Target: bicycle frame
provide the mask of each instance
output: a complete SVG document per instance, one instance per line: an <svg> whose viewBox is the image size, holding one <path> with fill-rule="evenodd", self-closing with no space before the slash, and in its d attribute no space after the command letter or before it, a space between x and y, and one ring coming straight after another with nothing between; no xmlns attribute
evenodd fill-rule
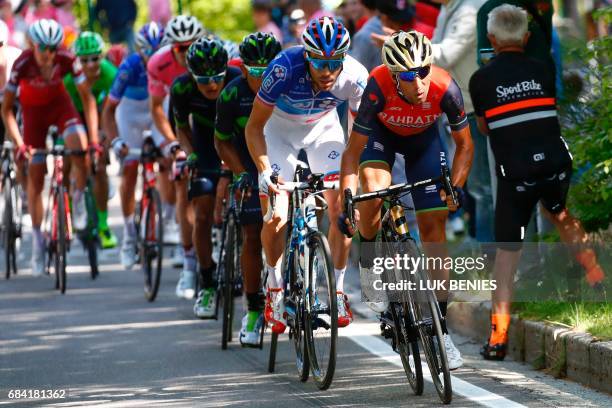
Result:
<svg viewBox="0 0 612 408"><path fill-rule="evenodd" d="M58 230L58 222L57 205L55 197L62 192L64 177L63 171L64 167L64 157L68 152L63 145L55 145L50 152L54 156L53 163L53 170L51 180L51 185L49 191L49 206L45 214L43 225L47 225L49 216L51 213L51 237L46 237L52 241L57 241L60 232ZM64 190L64 194L66 225L66 242L68 247L73 235L72 221L70 212L68 192ZM47 152L43 150L35 150L35 153Z"/></svg>

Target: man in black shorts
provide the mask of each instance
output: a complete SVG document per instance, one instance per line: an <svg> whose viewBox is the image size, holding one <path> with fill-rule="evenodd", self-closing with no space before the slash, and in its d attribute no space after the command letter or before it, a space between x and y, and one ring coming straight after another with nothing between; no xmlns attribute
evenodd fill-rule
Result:
<svg viewBox="0 0 612 408"><path fill-rule="evenodd" d="M196 253L199 264L199 273L202 287L194 307L194 314L200 318L209 318L214 316L215 300L216 293L213 278L215 267L211 254L212 250L211 232L217 184L221 165L221 161L214 147L214 126L216 114L216 101L225 85L242 74L239 69L227 66L228 56L220 40L210 37L205 37L197 40L190 45L186 58L189 72L178 77L174 81L170 92L178 139L182 149L189 155L197 170L196 181L191 180L191 205L187 207L187 216L182 218L181 225L185 257L181 279L179 283L180 289L193 290L195 286ZM178 192L177 199L187 200L187 184L184 179L175 184Z"/></svg>
<svg viewBox="0 0 612 408"><path fill-rule="evenodd" d="M497 56L472 76L469 86L481 133L489 135L492 149L495 157L498 179L495 221L495 234L498 245L493 277L498 283L494 293L491 317L492 328L490 337L482 352L485 359L501 360L505 357L514 277L520 257L524 234L532 213L538 202L542 204L545 214L558 229L563 242L577 244L585 242L587 237L579 221L571 216L566 207L566 200L572 169L572 158L561 135L556 106L555 77L546 64L525 55L524 47L529 37L527 12L519 7L506 4L492 10L488 18L488 36ZM585 268L587 282L593 286L600 284L605 276L592 249L582 249L576 253L577 260Z"/></svg>

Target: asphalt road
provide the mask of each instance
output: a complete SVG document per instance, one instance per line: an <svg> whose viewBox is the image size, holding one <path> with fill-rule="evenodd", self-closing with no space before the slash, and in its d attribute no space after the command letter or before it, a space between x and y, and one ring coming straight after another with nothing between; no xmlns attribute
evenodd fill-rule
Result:
<svg viewBox="0 0 612 408"><path fill-rule="evenodd" d="M266 371L269 346L269 335L263 350L242 348L236 341L225 351L221 350L221 321L199 321L192 314L192 301L177 299L173 293L179 271L166 266L158 299L150 304L143 297L143 280L140 270L125 271L120 267L118 250L107 250L101 256L100 277L94 282L90 278L85 255L78 243L74 243L69 257L68 290L63 296L53 289L54 277L32 278L29 268L29 243L27 238L20 250L22 268L18 276L0 282L0 405L48 407L100 406L119 407L184 406L212 407L231 406L291 407L334 406L395 407L399 406L424 407L439 406L440 402L431 383L427 382L423 396L413 396L397 357L379 335L378 325L360 305L356 291L352 297L355 308L360 314L352 325L340 331L337 369L331 389L319 392L312 381L301 383L297 378L292 347L286 335L280 338L276 372L271 374ZM509 361L501 363L485 362L477 355L478 345L464 338L453 336L463 354L466 365L453 373L454 406L543 407L612 406L612 397L570 382L554 379L525 365ZM10 390L64 390L65 399L9 399ZM111 205L111 223L118 234L122 231L116 196ZM348 278L349 285L355 289L357 276ZM241 311L233 326L237 337Z"/></svg>

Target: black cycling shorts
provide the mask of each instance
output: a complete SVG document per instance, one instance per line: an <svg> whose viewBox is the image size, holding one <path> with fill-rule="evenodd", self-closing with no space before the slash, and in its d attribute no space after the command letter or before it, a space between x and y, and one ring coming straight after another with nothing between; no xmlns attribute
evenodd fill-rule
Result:
<svg viewBox="0 0 612 408"><path fill-rule="evenodd" d="M510 243L506 245L502 245L501 248L512 251L516 251L521 249L526 229L532 214L538 202L548 211L553 214L557 214L566 208L566 201L572 172L569 168L550 177L536 181L515 181L498 178L496 206L495 213L495 238L498 243Z"/></svg>

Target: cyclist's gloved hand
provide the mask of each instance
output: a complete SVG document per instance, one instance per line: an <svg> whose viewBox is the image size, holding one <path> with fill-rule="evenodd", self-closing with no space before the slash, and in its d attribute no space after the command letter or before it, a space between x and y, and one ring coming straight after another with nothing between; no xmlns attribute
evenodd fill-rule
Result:
<svg viewBox="0 0 612 408"><path fill-rule="evenodd" d="M22 161L27 160L30 150L29 146L25 145L26 144L21 144L15 151L15 161Z"/></svg>
<svg viewBox="0 0 612 408"><path fill-rule="evenodd" d="M454 189L457 194L458 207L460 208L463 207L465 200L465 192L462 188L458 186L454 186Z"/></svg>
<svg viewBox="0 0 612 408"><path fill-rule="evenodd" d="M127 146L121 138L117 137L111 143L111 147L113 151L117 157L122 158L125 154L125 149L127 149Z"/></svg>
<svg viewBox="0 0 612 408"><path fill-rule="evenodd" d="M263 172L259 173L258 180L258 182L260 194L269 194L270 186L274 185L271 178L273 176L274 172L270 169L265 169Z"/></svg>
<svg viewBox="0 0 612 408"><path fill-rule="evenodd" d="M165 157L172 157L180 148L180 144L176 141L171 141L162 146L162 152Z"/></svg>
<svg viewBox="0 0 612 408"><path fill-rule="evenodd" d="M344 212L342 212L339 216L337 220L337 225L339 229L346 237L351 238L354 234L356 226L350 222L348 215Z"/></svg>
<svg viewBox="0 0 612 408"><path fill-rule="evenodd" d="M179 179L187 173L187 165L188 163L186 153L181 150L176 153L175 160L173 164L174 178Z"/></svg>

